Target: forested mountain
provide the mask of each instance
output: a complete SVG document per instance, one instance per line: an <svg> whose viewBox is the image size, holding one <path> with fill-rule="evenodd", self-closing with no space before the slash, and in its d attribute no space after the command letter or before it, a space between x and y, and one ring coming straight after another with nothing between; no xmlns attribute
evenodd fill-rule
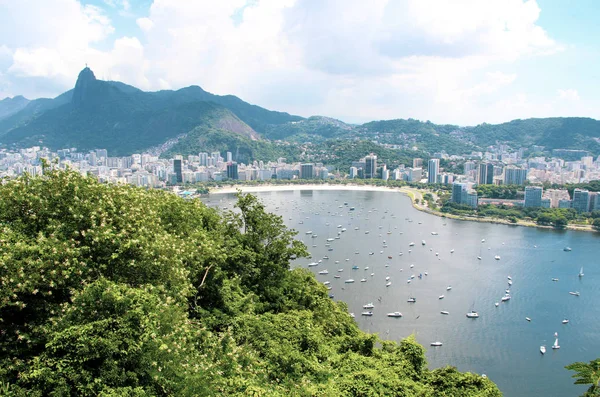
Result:
<svg viewBox="0 0 600 397"><path fill-rule="evenodd" d="M496 397L502 395L490 380L477 374L459 372L453 367L428 370L424 348L410 336L398 343L361 331L343 303L329 299L327 288L305 269L290 270L290 259L307 255L306 247L286 228L280 216L267 213L256 197L239 195L236 211L217 212L196 200L185 200L164 191L105 184L73 171L46 171L43 177L26 176L0 184L0 281L0 395L12 397L47 396L317 396Z"/></svg>
<svg viewBox="0 0 600 397"><path fill-rule="evenodd" d="M86 67L79 75L75 88L52 100L42 99L31 102L21 110L0 121L0 140L1 144L20 146L43 145L55 149L67 147L76 147L81 150L107 148L112 155L123 155L147 149L194 130L196 134L204 128L217 129L243 135L250 139L259 139L259 132L265 130L266 125L298 120L302 118L284 113L270 111L247 103L234 96L219 96L211 94L196 86L189 87L176 91L145 92L122 83L97 80L91 70Z"/></svg>
<svg viewBox="0 0 600 397"><path fill-rule="evenodd" d="M11 115L18 112L26 106L30 101L22 96L16 96L12 98L6 98L0 101L0 120L10 116Z"/></svg>
<svg viewBox="0 0 600 397"><path fill-rule="evenodd" d="M306 119L286 113L271 111L245 102L232 95L219 96L210 93L195 85L174 91L146 92L120 82L98 80L87 66L80 74L75 88L53 99L40 99L29 101L22 97L0 100L0 144L9 147L44 145L54 149L74 146L81 150L105 148L113 155L125 155L159 146L168 141L177 143L168 150L168 154L194 154L199 151L220 150L241 153L235 160L246 162L257 159L272 160L278 157L296 158L300 149L269 141L285 141L295 144L311 143L315 148L315 153L326 151L340 140L354 140L369 141L378 145L392 145L395 149L418 155L443 151L454 155L485 150L488 146L500 143L509 145L514 149L535 145L543 146L547 152L558 148L587 150L594 155L600 154L600 121L587 118L554 118L517 120L495 125L485 123L474 127L442 125L410 119L372 121L358 126L328 117L313 116ZM327 163L327 157L339 160L338 154L329 152L320 157L308 156ZM390 156L397 160L408 156Z"/></svg>

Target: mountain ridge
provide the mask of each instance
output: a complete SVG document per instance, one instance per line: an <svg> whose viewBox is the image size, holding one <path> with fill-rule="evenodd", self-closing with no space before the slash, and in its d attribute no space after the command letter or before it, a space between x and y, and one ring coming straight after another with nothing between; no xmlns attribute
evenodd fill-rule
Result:
<svg viewBox="0 0 600 397"><path fill-rule="evenodd" d="M514 149L521 147L542 146L548 151L559 148L570 149L584 149L593 154L600 154L600 121L591 118L561 117L520 119L498 124L483 123L473 126L462 126L410 119L376 120L359 125L347 123L325 116L300 117L285 112L273 111L248 103L233 95L215 95L194 84L180 89L147 92L121 82L98 80L87 66L80 73L74 88L52 99L42 98L29 101L23 97L7 98L0 103L0 142L3 146L16 148L28 145L45 145L51 148L74 147L84 150L100 147L106 148L116 155L124 155L158 146L180 136L186 136L175 147L187 154L187 148L198 148L198 142L206 142L202 135L210 132L209 136L216 139L215 131L237 134L244 138L234 139L228 135L206 147L222 147L222 142L229 142L248 153L257 153L255 141L268 146L267 140L285 141L295 144L313 143L318 145L330 140L357 139L367 140L399 149L433 153L443 151L452 154L462 154L483 150L492 145L507 143Z"/></svg>

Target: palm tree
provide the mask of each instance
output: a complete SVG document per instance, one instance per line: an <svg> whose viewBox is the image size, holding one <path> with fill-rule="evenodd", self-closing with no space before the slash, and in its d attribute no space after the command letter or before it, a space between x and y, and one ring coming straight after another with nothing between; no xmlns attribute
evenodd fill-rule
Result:
<svg viewBox="0 0 600 397"><path fill-rule="evenodd" d="M576 372L572 377L577 379L574 384L592 384L583 397L591 397L600 396L600 359L591 360L589 364L581 362L575 362L565 367L566 369L576 371Z"/></svg>

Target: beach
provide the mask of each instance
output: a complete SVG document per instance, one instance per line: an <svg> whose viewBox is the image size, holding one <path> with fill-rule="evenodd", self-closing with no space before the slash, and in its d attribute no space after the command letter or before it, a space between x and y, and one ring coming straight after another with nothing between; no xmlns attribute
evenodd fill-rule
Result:
<svg viewBox="0 0 600 397"><path fill-rule="evenodd" d="M330 185L326 184L290 184L288 185L266 185L252 186L240 185L215 188L211 188L210 194L228 194L235 193L239 190L245 193L251 193L306 190L370 191L383 192L396 192L408 196L411 200L413 207L420 211L426 212L432 215L466 221L470 221L518 226L532 227L550 229L554 229L554 226L540 225L534 222L519 219L517 223L510 222L509 220L497 218L473 217L462 216L445 213L429 208L426 203L418 205L417 200L421 201L426 191L404 186L402 187L392 187L368 185L358 185L348 184L342 185L334 184ZM589 225L575 225L571 224L566 226L566 229L570 230L592 232L597 232Z"/></svg>

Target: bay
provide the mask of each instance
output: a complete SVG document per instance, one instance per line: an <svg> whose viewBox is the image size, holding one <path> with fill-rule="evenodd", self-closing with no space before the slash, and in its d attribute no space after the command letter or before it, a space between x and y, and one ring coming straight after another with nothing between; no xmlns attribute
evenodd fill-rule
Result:
<svg viewBox="0 0 600 397"><path fill-rule="evenodd" d="M434 216L415 210L407 197L396 192L364 191L291 190L254 193L265 203L267 210L281 216L288 227L298 230L298 236L307 246L313 258L295 261L292 266L307 267L308 263L322 260L318 266L310 267L320 282L329 281L333 298L345 302L362 330L379 334L382 339L399 341L412 333L426 349L430 369L452 364L462 371L485 374L497 384L505 396L579 396L587 387L573 384L572 373L563 367L575 361L589 361L600 356L600 233L562 231L453 220ZM216 194L205 200L208 205L231 208L235 200L234 194ZM372 317L361 316L362 306L371 302L375 305ZM475 309L481 317L469 320L465 314ZM558 331L560 350L550 349ZM398 311L404 315L400 318L390 318L385 314ZM510 290L510 301L501 302L506 289ZM430 347L433 341L443 342L442 347ZM539 350L541 344L548 346L544 356ZM580 291L580 296L569 295L569 291ZM410 296L416 298L416 303L406 302ZM585 276L577 277L583 265ZM328 270L328 275L318 275L321 270ZM572 248L571 253L563 250L567 246ZM352 277L354 283L344 283Z"/></svg>

